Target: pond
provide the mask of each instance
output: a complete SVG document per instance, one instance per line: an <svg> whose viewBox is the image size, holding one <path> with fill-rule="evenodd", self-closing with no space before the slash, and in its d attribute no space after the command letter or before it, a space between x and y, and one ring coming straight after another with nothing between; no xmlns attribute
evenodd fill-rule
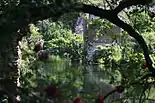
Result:
<svg viewBox="0 0 155 103"><path fill-rule="evenodd" d="M35 85L39 88L43 88L43 86L41 85L53 83L58 85L59 88L61 88L61 92L64 97L65 97L66 101L70 101L68 100L73 99L78 96L79 96L83 99L84 103L94 103L94 101L97 97L99 94L103 96L107 95L107 94L115 89L115 84L121 82L121 76L118 71L114 71L108 68L108 69L102 65L96 65L90 64L92 65L87 65L80 63L71 63L71 60L68 58L62 58L54 56L51 56L51 59L48 61L43 62L39 61L36 62L34 67L36 68L40 68L41 69L37 69L37 74L35 82L34 80L32 81L37 83L33 85ZM124 97L124 93L113 92L110 96L108 96L104 102L104 103L120 103L122 97L123 99ZM122 103L139 103L135 98L131 99L126 99L125 102L122 101ZM153 103L152 99L148 101L144 102L146 103ZM38 89L36 91L38 92ZM41 90L39 90L39 91L43 91Z"/></svg>
<svg viewBox="0 0 155 103"><path fill-rule="evenodd" d="M89 99L90 96L90 101L84 100L88 103L89 103L94 100L93 99L97 97L98 94L100 94L104 96L115 89L114 84L115 86L114 81L119 82L121 82L121 74L120 74L115 71L115 73L111 70L107 70L103 65L97 65L95 64L87 65L80 63L71 63L70 59L64 58L55 57L52 61L53 64L52 69L52 75L57 75L57 78L60 79L61 82L65 83L69 83L71 88L68 89L72 91L73 95L74 94L80 95L86 98L87 99ZM121 98L123 98L123 93L119 93L115 92L109 96L108 97L104 102L105 103L112 103L110 102L116 103L120 103ZM132 99L128 99L124 100L124 103L139 103L140 101L135 98ZM154 103L155 101L154 101L150 99L144 101L142 102L149 103ZM114 75L116 75L115 77L114 79ZM113 72L113 74L111 73ZM93 96L94 98L92 98ZM76 88L73 88L74 87ZM72 87L72 90L71 89Z"/></svg>

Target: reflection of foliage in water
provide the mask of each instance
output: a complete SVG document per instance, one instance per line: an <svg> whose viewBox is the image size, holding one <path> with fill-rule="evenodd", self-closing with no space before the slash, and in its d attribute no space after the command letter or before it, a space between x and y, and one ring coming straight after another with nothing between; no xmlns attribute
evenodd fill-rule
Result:
<svg viewBox="0 0 155 103"><path fill-rule="evenodd" d="M132 100L137 100L138 103L138 99L141 100L139 99L148 100L146 99L150 97L154 94L149 94L150 89L153 89L154 87L152 84L153 81L154 83L154 79L153 78L149 79L139 79L142 78L145 74L149 73L148 72L147 68L145 71L143 66L145 63L144 58L141 50L139 46L137 47L135 46L139 45L133 40L129 39L123 39L121 44L118 45L116 44L109 47L101 46L99 46L95 53L94 58L94 62L100 64L105 70L111 78L109 83L116 84L114 85L121 84L122 84L126 86L127 87L124 93L124 98L135 98ZM150 36L151 34L148 35L142 34L146 36L145 39L150 46L151 44L152 46L153 42L150 42ZM153 49L153 45L150 49L151 55L153 59L154 56ZM135 83L133 82L138 81ZM131 101L130 99L128 100Z"/></svg>
<svg viewBox="0 0 155 103"><path fill-rule="evenodd" d="M124 96L126 98L140 98L143 90L147 87L146 95L149 91L149 87L151 83L154 79L153 78L144 80L140 80L138 79L149 71L141 67L145 63L143 57L142 53L140 49L137 50L137 44L134 42L128 42L131 40L122 41L123 43L119 45L114 45L111 47L102 47L97 51L95 51L99 53L94 56L97 62L101 63L101 65L92 66L86 66L86 71L82 65L76 65L70 63L70 58L64 59L55 56L51 55L50 56L49 60L43 62L37 60L33 51L34 43L39 39L37 38L42 38L42 35L34 29L30 31L33 33L29 38L24 38L21 47L23 52L23 58L21 70L21 83L25 91L22 94L23 99L23 103L28 101L32 102L36 102L37 98L41 101L48 101L44 94L43 89L44 91L45 86L51 83L57 84L61 89L63 96L66 100L73 99L80 91L85 93L80 93L81 97L86 101L90 103L93 103L94 98L99 90L104 87L105 83L112 85L116 85L123 84L128 88L125 89ZM58 47L62 51L54 52L58 55L65 52L62 50L68 49L72 57L78 57L78 56L82 57L82 53L77 53L77 49L75 45L82 43L82 38L78 39L75 37L71 39L65 39L59 35L60 37L54 39L47 43L45 49L48 49L48 47L52 47L53 44L60 47ZM59 33L55 28L55 34L50 34L55 37ZM153 50L154 46L152 46L151 52L151 56L154 57ZM131 85L135 80L139 81L135 85ZM108 90L106 86L106 91L102 93L105 95ZM68 48L68 41L72 47ZM150 97L154 98L153 92ZM68 32L65 31L66 36ZM148 35L153 35L152 33ZM149 39L152 38L148 36ZM62 56L60 55L60 57L64 57ZM151 88L152 90L155 88ZM151 44L152 42L148 43ZM65 47L62 49L60 48ZM56 24L51 24L54 25Z"/></svg>

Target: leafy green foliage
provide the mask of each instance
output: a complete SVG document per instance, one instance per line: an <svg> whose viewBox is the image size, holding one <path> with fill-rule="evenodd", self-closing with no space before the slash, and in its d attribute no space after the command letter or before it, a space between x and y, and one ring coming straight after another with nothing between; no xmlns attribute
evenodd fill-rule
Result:
<svg viewBox="0 0 155 103"><path fill-rule="evenodd" d="M148 73L147 67L144 67L145 61L143 56L142 51L138 45L135 41L125 36L125 38L121 40L122 44L115 44L111 46L103 47L105 46L99 46L94 55L94 62L98 63L102 66L100 67L106 68L106 72L109 73L110 78L111 78L109 82L110 83L117 85L120 84L127 86L126 90L125 88L125 93L127 98L132 98L132 97L142 99L141 96L142 94L144 97L143 96L144 101L146 97L144 95L144 94L148 94L151 87L149 86L152 84L149 84L148 79L144 80L139 79L141 78L146 74ZM154 43L154 38L151 38L155 35L153 33L149 32L145 32L141 35L143 35L147 43L147 44L151 46L149 49L150 51L150 53L154 61L154 51L153 47ZM154 80L152 77L151 79L152 83ZM138 87L142 84L141 88ZM149 94L148 97L152 95L150 94ZM146 88L146 92L145 90Z"/></svg>
<svg viewBox="0 0 155 103"><path fill-rule="evenodd" d="M106 34L106 32L110 31L114 25L113 25L109 22L107 20L97 19L99 18L92 20L88 20L89 22L89 28L93 29L96 35L102 35ZM109 35L110 35L110 34L109 33ZM111 33L111 35L112 35L112 34Z"/></svg>
<svg viewBox="0 0 155 103"><path fill-rule="evenodd" d="M82 50L83 40L81 35L74 36L71 31L62 27L62 25L54 23L51 23L50 28L51 26L51 34L48 34L48 36L45 32L44 34L40 33L38 28L33 25L30 26L30 29L31 35L28 37L23 38L20 44L22 52L22 58L21 75L20 80L21 78L22 93L21 97L23 98L22 101L24 103L31 102L35 102L39 97L39 101L45 101L50 102L47 98L46 94L44 91L45 87L52 83L56 85L60 88L61 94L62 95L67 98L73 99L73 97L77 95L76 91L83 87L82 77L82 73L81 69L77 69L80 67L74 67L74 68L70 66L70 58L74 59L78 59L82 57ZM53 48L57 50L57 52L51 52L49 59L45 61L41 61L37 59L37 54L33 51L35 43L40 39L44 39L45 40L44 49L47 50ZM63 57L67 54L64 53L68 53L69 55L68 59L61 59L57 56ZM77 76L81 75L80 78ZM68 92L67 94L65 93ZM71 95L74 94L76 95Z"/></svg>
<svg viewBox="0 0 155 103"><path fill-rule="evenodd" d="M21 92L22 102L28 102L33 103L38 101L43 102L51 102L47 97L44 91L44 88L51 83L56 85L61 89L63 100L69 101L71 98L71 100L78 94L77 92L84 88L84 72L82 67L78 68L70 65L70 58L73 60L80 60L83 56L83 39L81 35L75 36L69 28L68 30L68 26L72 25L72 19L66 27L62 24L67 21L56 23L50 23L47 29L43 31L37 28L33 25L31 25L31 36L23 38L21 42L22 56L23 58L21 68L21 77L20 75L21 83ZM104 80L103 74L109 76L105 77L110 84L115 85L122 84L126 86L131 86L125 90L125 95L127 98L134 96L141 100L141 94L149 94L147 90L151 89L150 88L149 84L153 85L154 78L142 80L138 79L148 72L148 70L143 70L141 65L145 64L141 49L140 48L135 41L130 42L121 40L124 42L122 44L111 46L113 47L101 47L95 54L94 61L104 64L99 67L95 68L96 70L101 69L99 77ZM54 1L52 0L18 0L3 0L0 2L1 14L1 28L4 28L8 30L13 30L19 28L20 25L27 23L27 19L29 19L30 14L25 14L25 11L30 7L46 5L51 3L57 5L53 5L54 11L56 9L60 11L63 9L57 6L63 6L67 8L67 5L61 5L61 0ZM154 61L154 20L148 19L148 15L143 12L137 11L133 13L130 13L131 19L133 22L133 27L138 31L143 34L144 38L146 35L146 40L150 50L151 56ZM44 48L45 50L50 51L50 57L44 61L38 60L36 53L34 53L33 48L35 44L39 39L43 39L45 41ZM97 35L101 35L105 29L111 29L111 25L109 22L97 19L92 22L88 21L90 25L94 29ZM92 98L96 97L96 91L89 91L89 93L80 94L84 99L84 101L89 103L93 102ZM96 1L90 1L96 4L102 3L104 1L98 0ZM69 4L73 2L72 0L66 1L66 0L62 2L65 4ZM139 81L133 87L132 85L135 80ZM109 3L115 2L113 4L119 1L117 0L113 0ZM59 58L60 57L68 57L64 60ZM13 28L15 24L19 24L17 27ZM26 4L27 8L22 6ZM98 84L96 84L96 88L98 88ZM70 18L76 18L71 16ZM95 77L93 74L91 77ZM94 84L93 80L91 84ZM54 103L57 100L53 100ZM83 2L85 1L77 0ZM90 3L89 1L85 3ZM38 19L37 17L33 19ZM5 38L10 38L6 36ZM143 88L138 88L141 86ZM154 89L152 85L152 89ZM21 23L19 22L24 21Z"/></svg>
<svg viewBox="0 0 155 103"><path fill-rule="evenodd" d="M151 11L147 11L143 8L142 10L138 10L134 11L131 13L130 14L130 20L132 21L133 25L133 27L141 33L146 32L150 32L154 30L154 24L155 26L154 19L149 16L149 12Z"/></svg>
<svg viewBox="0 0 155 103"><path fill-rule="evenodd" d="M128 37L124 31L122 33L119 37L122 41L119 43L115 43L110 46L98 46L98 47L93 58L95 63L98 63L99 65L88 67L88 71L85 71L83 65L72 64L70 59L78 59L83 57L83 39L82 35L76 35L61 22L52 23L48 22L44 25L39 25L37 29L34 25L31 25L31 36L24 38L21 42L22 53L23 57L21 71L21 83L23 91L21 97L22 95L22 103L30 102L43 101L48 103L52 102L60 102L53 99L49 99L46 94L44 90L49 84L53 84L57 86L60 90L62 96L62 100L68 101L72 100L79 95L85 103L93 103L95 98L97 97L97 93L100 92L101 86L100 82L107 83L114 86L118 85L122 85L125 87L124 94L125 99L120 101L136 101L140 102L148 97L154 98L154 94L149 91L154 89L153 82L154 84L154 78L141 79L145 74L149 73L148 69L143 67L145 63L142 51L137 43L133 39ZM135 21L134 27L141 32L150 48L149 48L151 55L154 61L154 32L152 28L144 25L146 23L146 19L143 21ZM44 61L38 60L36 55L33 51L34 45L39 39L43 39L45 43L44 44L44 50L50 50L50 56L48 60ZM111 29L111 24L105 21L104 26L101 23L104 21L97 19L89 24L97 31L94 31L100 35L105 29ZM136 18L136 15L142 18L145 18L145 15L134 13L136 14L131 14L133 18ZM139 26L142 22L143 26ZM149 21L153 24L155 22Z"/></svg>
<svg viewBox="0 0 155 103"><path fill-rule="evenodd" d="M45 42L44 48L47 49L52 49L50 50L54 52L50 52L54 55L58 55L62 57L64 57L68 56L74 60L78 59L78 60L82 59L83 53L83 36L81 35L74 34L72 31L67 28L65 28L63 24L60 21L58 24L54 23L47 24L48 28L48 32L47 30L44 34L43 32L43 38Z"/></svg>

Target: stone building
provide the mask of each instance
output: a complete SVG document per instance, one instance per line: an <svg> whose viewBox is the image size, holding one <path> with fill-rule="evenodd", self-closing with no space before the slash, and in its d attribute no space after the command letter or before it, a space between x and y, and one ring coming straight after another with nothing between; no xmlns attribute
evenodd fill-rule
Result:
<svg viewBox="0 0 155 103"><path fill-rule="evenodd" d="M93 55L95 52L97 46L100 45L111 45L114 41L113 39L108 36L108 34L115 35L119 35L121 31L120 27L114 26L109 30L107 29L103 35L101 35L97 36L93 28L89 27L89 26L86 21L85 22L84 16L86 16L90 19L88 20L93 20L97 18L99 18L92 15L87 14L85 15L81 15L77 20L75 30L74 30L77 35L83 35L84 39L85 46L87 51L87 53L86 57L87 61L91 61L93 59L91 59ZM103 95L105 95L109 92L115 89L115 87L102 81L99 80L102 78L98 78L96 73L92 72L92 68L93 69L91 65L85 65L85 70L88 72L85 75L85 87L86 87L88 91L97 86L95 85L99 85L96 87L100 87L100 88L103 93ZM113 100L121 98L122 94L116 93L116 92L107 98L108 101L106 102L108 103Z"/></svg>

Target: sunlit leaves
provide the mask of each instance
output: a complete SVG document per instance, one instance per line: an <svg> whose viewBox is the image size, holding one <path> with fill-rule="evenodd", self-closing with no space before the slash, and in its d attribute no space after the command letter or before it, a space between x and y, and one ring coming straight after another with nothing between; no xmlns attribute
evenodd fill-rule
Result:
<svg viewBox="0 0 155 103"><path fill-rule="evenodd" d="M154 30L155 23L154 19L150 18L148 14L148 11L146 11L142 12L137 10L137 12L134 12L130 14L130 19L133 23L133 27L141 33L146 32L152 32L150 31Z"/></svg>
<svg viewBox="0 0 155 103"><path fill-rule="evenodd" d="M108 31L109 31L113 28L111 27L114 27L112 24L105 20L99 19L95 19L91 21L89 21L89 28L94 30L95 34L98 35L106 35Z"/></svg>

